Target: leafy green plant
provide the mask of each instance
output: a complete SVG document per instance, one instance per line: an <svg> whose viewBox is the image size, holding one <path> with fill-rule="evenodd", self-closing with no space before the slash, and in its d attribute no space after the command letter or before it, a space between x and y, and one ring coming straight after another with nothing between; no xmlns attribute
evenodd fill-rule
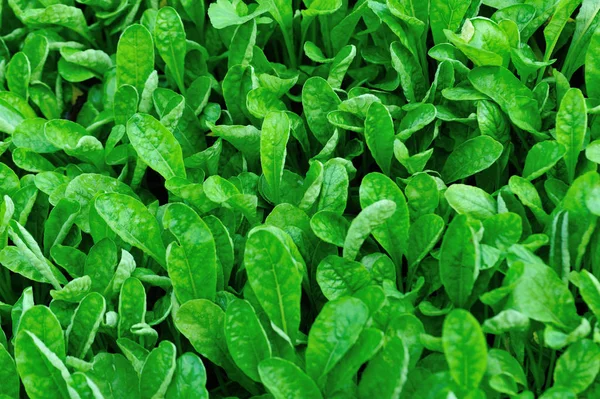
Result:
<svg viewBox="0 0 600 399"><path fill-rule="evenodd" d="M0 398L238 398L243 399L600 398L600 118L600 3L596 0L129 0L0 0Z"/></svg>

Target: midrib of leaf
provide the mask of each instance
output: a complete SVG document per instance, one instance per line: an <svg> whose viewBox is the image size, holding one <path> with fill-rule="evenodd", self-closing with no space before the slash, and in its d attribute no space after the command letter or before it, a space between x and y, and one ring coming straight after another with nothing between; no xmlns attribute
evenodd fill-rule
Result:
<svg viewBox="0 0 600 399"><path fill-rule="evenodd" d="M169 41L169 51L173 60L173 71L175 74L175 78L182 94L185 94L185 89L184 84L182 80L182 71L179 70L179 66L177 62L177 59L175 55L175 50L173 45L173 41ZM177 35L177 31L170 31L176 34L174 35Z"/></svg>
<svg viewBox="0 0 600 399"><path fill-rule="evenodd" d="M158 388L154 395L153 394L152 399L159 399L164 398L164 394L165 394L167 390L172 378L172 372L176 365L174 361L174 357L171 357L171 362L170 367L167 371L167 372L163 374L164 378L162 379L161 383ZM170 373L171 374L171 378L168 378Z"/></svg>
<svg viewBox="0 0 600 399"><path fill-rule="evenodd" d="M51 283L56 290L61 290L61 286L59 281L57 280L49 266L46 259L41 259L31 250L27 244L23 242L23 241L19 235L15 233L11 238L15 244L19 247L19 243L24 247L18 248L32 263L34 268Z"/></svg>
<svg viewBox="0 0 600 399"><path fill-rule="evenodd" d="M571 119L569 126L569 143L570 163L575 163L573 171L569 171L569 178L571 182L574 180L574 174L579 153L578 149L576 149L575 135L576 133L576 125L575 127L577 121L575 120L578 111L574 110L570 110L569 114L575 119Z"/></svg>
<svg viewBox="0 0 600 399"><path fill-rule="evenodd" d="M248 348L248 346L252 348L252 352L254 355L255 364L258 365L263 358L259 355L257 348L258 345L254 344L244 346ZM249 336L250 340L256 339L256 341L260 340L260 338L264 338L264 334L260 334L261 329L262 331L262 327L260 324L260 320L259 322L258 329L260 337L250 337ZM237 329L242 329L246 327L244 325L236 324ZM257 368L253 368L254 371ZM248 341L251 342L253 341Z"/></svg>
<svg viewBox="0 0 600 399"><path fill-rule="evenodd" d="M468 298L468 294L465 299L464 290L464 279L469 275L470 267L464 261L464 250L460 256L458 279L457 285L458 287L458 296L461 307L464 303Z"/></svg>
<svg viewBox="0 0 600 399"><path fill-rule="evenodd" d="M340 344L340 337L336 332L335 336L336 338L336 342L330 353L321 373L319 377L323 376L326 372L327 368L328 368L334 353ZM362 328L365 326L361 326L361 331L362 333ZM346 354L350 348L344 353ZM358 342L358 337L357 340Z"/></svg>
<svg viewBox="0 0 600 399"><path fill-rule="evenodd" d="M46 370L49 374L55 383L56 387L60 390L61 394L64 398L70 398L68 391L65 395L65 391L59 388L63 388L61 383L62 381L66 387L67 382L62 373L52 362L48 357L44 350L38 346L35 340L36 337L45 346L42 340L29 331L24 332L29 335L29 338L32 342L35 347L35 350L41 355ZM48 348L46 347L47 350L58 358L58 356ZM57 373L60 374L60 377L57 376Z"/></svg>
<svg viewBox="0 0 600 399"><path fill-rule="evenodd" d="M468 383L469 381L469 377L472 373L471 374L470 362L467 356L463 356L463 357L466 361L461 362L463 367L463 378L462 378L464 386L470 388ZM470 328L466 328L462 330L463 335L465 331L469 333L469 335L466 341L471 343L473 336L473 335L469 329Z"/></svg>
<svg viewBox="0 0 600 399"><path fill-rule="evenodd" d="M270 3L269 10L272 14L274 18L280 26L284 40L285 45L293 68L295 68L296 60L294 51L293 46L293 41L291 36L290 36L282 16L277 6L273 0L266 0Z"/></svg>
<svg viewBox="0 0 600 399"><path fill-rule="evenodd" d="M469 168L474 164L470 164L466 162L462 162L457 165L459 166L454 169L458 172L451 173L450 175L451 179L449 179L449 182L457 180L456 176L462 176L465 170L469 171ZM484 160L486 159L484 158L479 158L479 161ZM477 163L476 163L475 165L481 165ZM479 168L479 167L480 166L476 167ZM456 173L459 172L461 173Z"/></svg>
<svg viewBox="0 0 600 399"><path fill-rule="evenodd" d="M275 201L278 203L280 200L280 181L282 176L279 172L279 163L276 159L277 152L276 149L283 140L283 135L275 135L271 137L275 139L269 140L270 142L272 172L274 177L273 188L275 197ZM284 157L285 155L285 146L284 148ZM282 165L284 162L282 159ZM276 138L279 137L279 140ZM288 132L289 135L289 129Z"/></svg>
<svg viewBox="0 0 600 399"><path fill-rule="evenodd" d="M472 205L474 210L478 212L482 212L487 213L491 211L493 213L489 208L485 206L487 204L482 201L480 203L479 201L475 201L473 197L471 196L460 196L461 202L466 202Z"/></svg>
<svg viewBox="0 0 600 399"><path fill-rule="evenodd" d="M178 120L176 125L175 125L172 133L175 137L175 132L180 132L179 136L189 147L190 148L194 148L193 144L192 143L189 139L187 135L179 128L179 120L181 120L182 117L183 119L183 112L181 118ZM179 141L179 140L176 136L176 140Z"/></svg>
<svg viewBox="0 0 600 399"><path fill-rule="evenodd" d="M542 287L539 283L537 279L533 278L527 280L531 282L531 283L539 287L540 291L544 293L544 300L536 300L548 313L556 324L560 326L564 327L565 325L549 306L547 304L553 301L547 297L547 291L546 287Z"/></svg>
<svg viewBox="0 0 600 399"><path fill-rule="evenodd" d="M73 225L75 219L79 213L79 212L75 213L72 213L62 225L56 237L51 246L51 248L56 245L60 241L64 240L64 239ZM49 247L48 252L50 249Z"/></svg>
<svg viewBox="0 0 600 399"><path fill-rule="evenodd" d="M410 0L412 1L409 1L410 7L412 14L412 16L416 17L416 12L414 6L414 0Z"/></svg>
<svg viewBox="0 0 600 399"><path fill-rule="evenodd" d="M145 143L143 144L147 144L151 149L152 153L153 153L157 154L159 158L173 175L174 176L178 176L171 167L170 165L159 150L157 146L154 145L151 141L151 140L146 139L145 134L145 130L142 130L140 126L136 123L136 128L140 131L138 132L142 133L139 137L144 139ZM152 129L155 133L160 133L156 130ZM159 142L159 146L162 142L162 139L160 144Z"/></svg>
<svg viewBox="0 0 600 399"><path fill-rule="evenodd" d="M150 255L156 259L160 259L160 257L151 250L139 240L125 229L119 229L121 232L135 243L135 245L142 249L143 251L147 251Z"/></svg>
<svg viewBox="0 0 600 399"><path fill-rule="evenodd" d="M464 284L463 279L467 276L472 276L471 267L471 259L465 259L465 251L464 249L457 255L453 255L451 259L453 267L458 264L458 268L457 279L455 279L458 290L458 297L461 306L465 304L463 303L468 299L469 295L465 296L463 292ZM479 256L477 249L475 252L475 256ZM473 237L469 228L469 233L471 237ZM469 239L469 245L473 242ZM476 264L472 267L475 268Z"/></svg>
<svg viewBox="0 0 600 399"><path fill-rule="evenodd" d="M134 52L136 56L135 68L134 69L135 78L136 86L139 82L139 70L140 64L139 66L138 60L142 59L142 58L138 52L140 49L139 40L138 36L139 32L135 32L134 41L135 42L134 47L135 51Z"/></svg>
<svg viewBox="0 0 600 399"><path fill-rule="evenodd" d="M80 344L77 352L77 356L80 358L84 357L86 353L82 350L88 347L89 350L89 345L91 345L95 337L95 333L97 332L100 322L101 322L102 315L101 313L100 317L97 317L94 322L92 329L88 330L88 334L86 335L87 339L84 343L82 339L83 344Z"/></svg>
<svg viewBox="0 0 600 399"><path fill-rule="evenodd" d="M57 372L60 373L60 371L54 367L51 366L55 366L51 362L40 350L36 348L42 356L45 368L47 370L55 384L60 391L62 396L65 398L70 398L70 395L65 393L62 389L61 382L67 383L62 376L57 376Z"/></svg>
<svg viewBox="0 0 600 399"><path fill-rule="evenodd" d="M585 251L597 224L598 217L594 215L589 215L588 227L586 231L585 231L577 248L577 255L575 265L577 271L579 271L581 263L585 254Z"/></svg>
<svg viewBox="0 0 600 399"><path fill-rule="evenodd" d="M577 37L577 41L574 41L571 45L569 49L569 54L571 49L575 49L578 50L578 47L593 23L596 19L597 15L600 11L600 6L599 6L591 12L591 17L587 19L587 23L584 26L579 37ZM573 64L571 56L566 59L565 64L562 69L563 73L568 73L567 78L570 79L572 74L570 70L567 71L566 68L567 67L571 68L571 64ZM575 60L579 55L579 54L575 55Z"/></svg>
<svg viewBox="0 0 600 399"><path fill-rule="evenodd" d="M338 273L338 268L334 268L336 269L333 269L336 275L341 281L345 283L347 287L351 287L352 284L349 282L352 280L347 279L344 275L339 272ZM353 292L351 293L354 293L354 289L350 289L348 290ZM333 286L329 285L327 286L331 287Z"/></svg>
<svg viewBox="0 0 600 399"><path fill-rule="evenodd" d="M191 287L195 298L198 298L198 293L196 285L190 265L189 260L187 253L187 252L183 246L179 247L181 248L185 256L186 271L187 271Z"/></svg>
<svg viewBox="0 0 600 399"><path fill-rule="evenodd" d="M269 265L271 269L276 288L278 301L278 305L280 312L283 332L284 330L289 337L288 327L287 326L286 313L284 308L283 303L280 285L278 279L276 268L274 266L279 263L274 262L274 260L270 252L272 251L266 250L269 260Z"/></svg>
<svg viewBox="0 0 600 399"><path fill-rule="evenodd" d="M580 149L577 149L577 145L575 135L577 131L579 119L578 117L579 109L574 109L570 104L566 104L563 117L568 118L562 123L567 125L568 131L563 132L568 136L568 146L567 152L564 156L569 155L569 163L575 162L575 167L579 155ZM567 165L569 178L570 182L572 183L574 179L574 169L572 172L569 165ZM559 114L563 114L559 110Z"/></svg>
<svg viewBox="0 0 600 399"><path fill-rule="evenodd" d="M449 20L448 18L446 21L446 28L449 29L450 27L450 22L452 22L454 15L455 11L454 4L451 0L449 1L448 2L448 7L450 10Z"/></svg>

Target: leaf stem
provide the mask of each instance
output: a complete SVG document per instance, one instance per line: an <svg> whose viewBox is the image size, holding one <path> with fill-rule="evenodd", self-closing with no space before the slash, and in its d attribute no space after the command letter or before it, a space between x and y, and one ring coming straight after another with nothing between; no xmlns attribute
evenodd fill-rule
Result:
<svg viewBox="0 0 600 399"><path fill-rule="evenodd" d="M541 392L543 381L540 380L540 371L537 364L535 360L535 356L529 343L525 347L527 354L529 360L528 363L531 369L532 375L533 375L536 392Z"/></svg>
<svg viewBox="0 0 600 399"><path fill-rule="evenodd" d="M283 35L285 44L290 60L290 65L292 69L296 69L297 67L297 63L296 56L294 50L293 40L292 38L288 33L284 32Z"/></svg>
<svg viewBox="0 0 600 399"><path fill-rule="evenodd" d="M550 363L546 379L545 388L546 390L550 388L551 383L553 379L552 376L553 378L554 369L556 361L556 350L552 350L551 352L550 359Z"/></svg>

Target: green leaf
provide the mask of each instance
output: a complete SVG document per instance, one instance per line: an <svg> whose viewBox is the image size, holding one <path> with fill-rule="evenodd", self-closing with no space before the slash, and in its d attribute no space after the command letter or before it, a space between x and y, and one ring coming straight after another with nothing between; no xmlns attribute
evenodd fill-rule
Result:
<svg viewBox="0 0 600 399"><path fill-rule="evenodd" d="M570 0L561 2L557 7L548 25L544 29L544 36L546 44L544 57L544 61L548 61L551 57L563 31L571 15L580 4L581 4L582 0ZM543 77L544 67L540 72L540 77Z"/></svg>
<svg viewBox="0 0 600 399"><path fill-rule="evenodd" d="M190 352L186 352L177 359L175 372L166 394L166 399L172 399L186 397L200 399L208 399L209 395L205 386L207 378L205 368L200 357Z"/></svg>
<svg viewBox="0 0 600 399"><path fill-rule="evenodd" d="M156 16L155 26L153 34L156 47L160 56L165 62L170 73L174 79L181 93L185 93L184 76L184 69L186 50L186 35L184 27L180 17L175 9L169 6L160 8Z"/></svg>
<svg viewBox="0 0 600 399"><path fill-rule="evenodd" d="M31 150L37 153L50 153L58 151L59 149L50 143L46 138L44 132L44 126L47 120L40 118L30 118L17 125L12 135L13 139L12 141L17 147Z"/></svg>
<svg viewBox="0 0 600 399"><path fill-rule="evenodd" d="M136 277L131 277L124 281L120 291L118 312L120 316L118 322L118 334L119 338L123 337L128 338L134 338L131 330L134 325L144 322L146 313L146 295L145 290L141 282Z"/></svg>
<svg viewBox="0 0 600 399"><path fill-rule="evenodd" d="M582 393L591 385L600 370L600 349L597 344L588 339L584 339L569 346L566 352L561 355L557 362L554 372L554 380L555 386L564 388L576 394Z"/></svg>
<svg viewBox="0 0 600 399"><path fill-rule="evenodd" d="M339 89L343 82L344 78L356 55L356 47L353 45L349 45L342 48L337 54L331 62L329 74L327 81L332 88ZM320 1L313 1L310 6L320 3ZM340 6L341 6L341 0L337 0Z"/></svg>
<svg viewBox="0 0 600 399"><path fill-rule="evenodd" d="M3 383L0 389L0 395L6 395L7 398L12 398L16 399L19 398L20 386L19 378L15 364L15 362L5 347L0 344L0 375L2 378Z"/></svg>
<svg viewBox="0 0 600 399"><path fill-rule="evenodd" d="M330 300L334 300L345 296L349 296L354 294L369 284L371 280L369 272L365 266L357 262L353 261L333 255L330 255L321 261L317 268L316 279L325 297Z"/></svg>
<svg viewBox="0 0 600 399"><path fill-rule="evenodd" d="M434 40L435 44L439 44L446 41L446 37L444 34L444 30L456 31L460 26L470 6L471 1L449 0L432 0L430 7L431 11L429 17Z"/></svg>
<svg viewBox="0 0 600 399"><path fill-rule="evenodd" d="M160 233L160 228L155 218L143 204L135 199L126 195L115 193L108 193L98 196L96 199L94 205L98 213L113 231L118 234L120 238L131 245L135 246L154 258L160 265L166 266L165 258L166 252ZM128 224L131 217L136 217L133 227Z"/></svg>
<svg viewBox="0 0 600 399"><path fill-rule="evenodd" d="M176 348L174 344L169 341L162 341L156 348L151 351L141 371L140 378L140 390L141 398L147 398L164 397L175 372L176 366Z"/></svg>
<svg viewBox="0 0 600 399"><path fill-rule="evenodd" d="M583 298L590 309L596 315L600 315L600 283L594 275L585 270L580 273L579 289Z"/></svg>
<svg viewBox="0 0 600 399"><path fill-rule="evenodd" d="M451 183L457 180L465 178L482 171L493 165L500 157L503 151L502 145L492 138L488 136L479 136L464 142L455 148L448 158L442 170L442 175L446 183Z"/></svg>
<svg viewBox="0 0 600 399"><path fill-rule="evenodd" d="M243 124L250 115L246 105L246 98L248 94L252 89L256 88L256 84L253 70L249 67L241 65L236 65L228 70L222 83L223 96L227 107L235 124Z"/></svg>
<svg viewBox="0 0 600 399"><path fill-rule="evenodd" d="M536 134L541 128L541 120L537 102L536 102L530 89L522 83L509 71L506 68L498 66L477 67L470 72L468 77L470 81L476 89L493 99L508 115L512 123L516 126L531 133Z"/></svg>
<svg viewBox="0 0 600 399"><path fill-rule="evenodd" d="M53 299L67 302L78 303L89 293L92 287L92 279L88 276L84 276L82 277L74 278L59 291L55 290L51 290L50 293Z"/></svg>
<svg viewBox="0 0 600 399"><path fill-rule="evenodd" d="M585 63L586 67L585 72L585 82L589 97L594 98L600 98L600 90L598 87L598 82L600 82L600 69L597 62L598 58L597 51L600 46L600 31L596 22L596 24L589 42L589 46L585 54ZM586 21L588 26L592 26L592 21ZM576 55L577 57L581 57L583 55ZM570 72L575 72L575 67L572 71Z"/></svg>
<svg viewBox="0 0 600 399"><path fill-rule="evenodd" d="M312 230L317 237L326 242L335 245L339 247L343 247L345 238L347 234L350 223L342 216L336 213L328 211L319 211L310 219L310 225Z"/></svg>
<svg viewBox="0 0 600 399"><path fill-rule="evenodd" d="M18 326L17 335L25 330L36 335L37 338L43 342L45 346L61 359L65 359L65 343L61 327L56 317L48 307L40 305L36 305L24 310L24 312L20 319Z"/></svg>
<svg viewBox="0 0 600 399"><path fill-rule="evenodd" d="M143 25L135 24L127 28L122 34L118 42L116 59L117 77L117 84L119 87L125 84L135 87L138 93L142 93L147 80L154 69L154 44L150 33Z"/></svg>
<svg viewBox="0 0 600 399"><path fill-rule="evenodd" d="M276 357L264 360L259 366L259 371L262 382L271 394L277 399L321 399L322 396L314 381L303 372L299 367L288 361L280 358Z"/></svg>
<svg viewBox="0 0 600 399"><path fill-rule="evenodd" d="M65 198L73 199L79 202L81 206L80 212L76 219L77 225L85 232L90 232L90 209L94 204L95 197L100 193L118 193L125 194L137 199L137 196L130 187L117 179L102 175L93 173L85 173L77 176L69 182L64 191Z"/></svg>
<svg viewBox="0 0 600 399"><path fill-rule="evenodd" d="M65 344L62 329L56 317L47 307L38 305L31 308L24 313L19 324L19 328L15 342L15 359L20 376L28 396L32 398L50 397L55 398L70 398L68 383L70 376L68 371L63 362L65 358Z"/></svg>
<svg viewBox="0 0 600 399"><path fill-rule="evenodd" d="M92 41L85 17L81 9L72 6L60 4L51 4L44 8L32 8L23 12L20 18L26 25L33 27L42 27L48 25L55 25L72 30L80 35L88 41Z"/></svg>
<svg viewBox="0 0 600 399"><path fill-rule="evenodd" d="M258 4L262 7L266 8L279 26L282 32L292 68L296 66L296 60L293 47L294 40L293 35L293 12L292 5L288 2L284 0L259 0Z"/></svg>
<svg viewBox="0 0 600 399"><path fill-rule="evenodd" d="M363 243L368 237L374 229L384 224L396 211L396 203L390 200L384 199L376 202L364 208L352 222L348 230L344 244L343 250L344 258L354 260L358 254Z"/></svg>
<svg viewBox="0 0 600 399"><path fill-rule="evenodd" d="M395 398L399 397L406 382L409 366L409 355L408 350L401 338L396 336L392 336L387 339L382 349L378 352L376 356L369 361L360 381L358 389L360 398L381 397L386 397Z"/></svg>
<svg viewBox="0 0 600 399"><path fill-rule="evenodd" d="M589 0L584 0L581 8L577 16L575 30L573 34L573 39L568 51L562 71L566 77L570 79L575 71L583 65L586 59L587 51L591 43L591 39L599 22L598 14L600 10L596 2Z"/></svg>
<svg viewBox="0 0 600 399"><path fill-rule="evenodd" d="M106 303L104 297L97 293L91 293L82 299L74 313L71 323L67 329L66 334L68 345L68 353L73 356L79 358L84 358L94 342L95 337L106 310Z"/></svg>
<svg viewBox="0 0 600 399"><path fill-rule="evenodd" d="M589 194L596 192L598 187L600 187L600 175L595 172L589 172L578 177L568 189L561 204L561 208L569 213L569 250L571 257L574 261L575 269L578 270L591 238L591 235L597 223L597 216L591 210L589 205L594 203L593 197Z"/></svg>
<svg viewBox="0 0 600 399"><path fill-rule="evenodd" d="M85 373L98 387L102 395L106 398L116 398L125 396L130 397L139 397L140 388L138 383L139 377L129 361L126 358L119 354L99 353L94 359L92 369Z"/></svg>
<svg viewBox="0 0 600 399"><path fill-rule="evenodd" d="M304 85L302 91L302 102L308 125L313 134L321 144L325 144L333 134L334 128L327 120L327 114L331 111L336 110L341 101L338 96L324 79L317 77L312 77L307 80Z"/></svg>
<svg viewBox="0 0 600 399"><path fill-rule="evenodd" d="M45 258L33 236L20 224L14 220L11 220L8 227L8 235L17 247L5 247L2 251L2 256L4 266L10 269L35 276L35 281L50 283L56 289L60 289L61 284L66 284L66 279L58 269L50 262Z"/></svg>
<svg viewBox="0 0 600 399"><path fill-rule="evenodd" d="M176 328L187 338L188 338L196 351L217 365L224 366L229 361L229 355L224 331L225 313L219 306L205 299L195 299L187 302L180 307L176 314L174 321Z"/></svg>
<svg viewBox="0 0 600 399"><path fill-rule="evenodd" d="M324 164L323 181L319 201L316 208L320 211L330 211L341 215L346 207L348 197L349 177L347 169L339 159L335 158L328 161Z"/></svg>
<svg viewBox="0 0 600 399"><path fill-rule="evenodd" d="M458 35L449 30L443 30L449 41L459 49L477 66L495 65L498 66L508 66L511 53L511 46L508 32L493 21L486 18L475 18L466 20L460 35ZM518 30L516 26L512 25L514 31Z"/></svg>
<svg viewBox="0 0 600 399"><path fill-rule="evenodd" d="M137 91L134 86L127 84L122 84L115 94L113 109L116 125L126 125L128 120L137 112L139 101L139 96Z"/></svg>
<svg viewBox="0 0 600 399"><path fill-rule="evenodd" d="M91 136L82 125L68 120L53 120L47 122L44 127L46 139L54 146L63 150L67 154L81 159L87 162L98 164L102 162L102 145L95 137Z"/></svg>
<svg viewBox="0 0 600 399"><path fill-rule="evenodd" d="M179 244L173 243L168 246L166 254L168 272L178 299L181 304L193 299L200 299L204 298L214 300L216 292L217 276L217 260L215 240L209 228L193 209L183 203L176 203L168 206L163 217L163 224L165 228L169 229L178 240Z"/></svg>
<svg viewBox="0 0 600 399"><path fill-rule="evenodd" d="M363 178L359 190L359 197L361 206L363 210L381 200L386 199L394 202L396 206L395 211L381 226L372 229L373 235L376 239L388 253L396 264L400 264L403 255L406 251L409 232L409 214L406 199L397 185L388 177L378 173L370 173Z"/></svg>
<svg viewBox="0 0 600 399"><path fill-rule="evenodd" d="M316 381L320 381L322 377L327 375L357 341L364 327L369 315L368 307L357 298L343 297L327 303L317 317L308 335L308 344L306 352L306 372Z"/></svg>
<svg viewBox="0 0 600 399"><path fill-rule="evenodd" d="M252 59L253 48L256 43L257 28L255 19L244 23L238 26L231 41L229 48L229 58L228 63L229 67L236 65L248 66L248 65Z"/></svg>
<svg viewBox="0 0 600 399"><path fill-rule="evenodd" d="M475 284L479 272L480 264L480 247L475 234L471 226L469 225L467 217L463 215L458 215L453 219L444 235L441 248L440 259L440 275L441 281L445 288L446 292L452 301L457 306L462 307L466 306Z"/></svg>
<svg viewBox="0 0 600 399"><path fill-rule="evenodd" d="M56 245L62 244L74 223L76 217L81 209L80 204L76 201L65 198L62 198L57 204L50 213L44 229L44 249L47 254Z"/></svg>
<svg viewBox="0 0 600 399"><path fill-rule="evenodd" d="M566 151L564 158L570 183L575 179L575 170L577 166L579 154L583 150L584 140L587 128L587 115L584 96L581 91L577 89L571 89L565 94L556 117L556 134L557 142L565 147Z"/></svg>
<svg viewBox="0 0 600 399"><path fill-rule="evenodd" d="M263 360L270 358L272 354L271 347L266 334L252 306L246 301L236 299L228 305L225 317L225 337L230 354L238 367L247 375L254 380L260 382L258 367Z"/></svg>
<svg viewBox="0 0 600 399"><path fill-rule="evenodd" d="M361 333L355 345L350 348L343 357L330 372L327 377L327 391L333 392L340 388L356 374L361 366L373 357L383 345L384 334L379 330L374 328L365 328Z"/></svg>
<svg viewBox="0 0 600 399"><path fill-rule="evenodd" d="M171 132L152 116L145 114L136 114L131 117L127 123L127 135L140 158L149 166L158 172L167 180L173 177L180 177L185 178L186 176L181 147Z"/></svg>
<svg viewBox="0 0 600 399"><path fill-rule="evenodd" d="M484 233L482 240L483 244L491 245L500 249L506 249L520 241L523 230L522 220L520 216L514 213L507 212L495 215L483 221Z"/></svg>
<svg viewBox="0 0 600 399"><path fill-rule="evenodd" d="M248 281L254 292L260 304L273 324L282 330L293 344L300 324L300 307L302 275L296 260L280 238L282 231L270 225L253 229L250 233L245 247L244 262L248 275Z"/></svg>
<svg viewBox="0 0 600 399"><path fill-rule="evenodd" d="M497 205L493 197L484 191L476 187L460 184L452 184L446 191L444 195L450 206L459 214L463 214L477 219L484 220L497 214Z"/></svg>
<svg viewBox="0 0 600 399"><path fill-rule="evenodd" d="M365 122L365 132L364 132L366 143L378 165L386 175L390 175L391 162L393 157L394 139L394 127L392 117L384 105L375 101L368 109Z"/></svg>
<svg viewBox="0 0 600 399"><path fill-rule="evenodd" d="M276 204L280 202L281 195L280 191L285 163L286 155L286 146L289 139L290 127L290 123L288 118L284 112L269 112L265 118L262 125L262 129L260 137L260 156L261 164L264 176L273 196L273 202Z"/></svg>
<svg viewBox="0 0 600 399"><path fill-rule="evenodd" d="M6 79L9 90L27 100L29 96L28 88L31 78L31 64L26 54L22 52L17 52L12 58L6 67Z"/></svg>
<svg viewBox="0 0 600 399"><path fill-rule="evenodd" d="M427 88L426 78L423 74L423 69L416 59L413 53L403 44L399 42L394 42L390 45L390 49L392 60L392 65L399 75L399 79L402 84L403 91L406 98L409 103L421 101L426 94Z"/></svg>
<svg viewBox="0 0 600 399"><path fill-rule="evenodd" d="M444 319L442 338L444 353L453 379L460 387L469 390L476 389L479 385L486 371L487 357L487 347L484 335L479 324L472 314L465 310L459 309L455 309Z"/></svg>
<svg viewBox="0 0 600 399"><path fill-rule="evenodd" d="M534 180L550 170L563 158L566 153L566 148L557 141L548 140L536 144L530 149L527 155L523 171L523 177L529 180Z"/></svg>
<svg viewBox="0 0 600 399"><path fill-rule="evenodd" d="M518 279L512 291L512 297L515 309L532 319L547 323L552 323L562 328L566 328L573 327L579 323L576 311L573 297L566 286L559 278L553 269L543 264L535 263L530 263L522 267L524 268L523 275Z"/></svg>
<svg viewBox="0 0 600 399"><path fill-rule="evenodd" d="M420 217L411 224L409 232L408 249L406 255L409 264L409 268L415 267L419 262L423 260L434 247L442 236L443 230L445 225L443 219L437 215L433 214L428 214Z"/></svg>
<svg viewBox="0 0 600 399"><path fill-rule="evenodd" d="M74 390L69 386L71 380L69 372L60 358L53 352L34 334L28 331L22 331L17 338L16 345L16 358L17 366L27 393L30 398L70 398Z"/></svg>
<svg viewBox="0 0 600 399"><path fill-rule="evenodd" d="M210 4L208 11L208 15L213 28L220 29L235 25L240 25L255 18L260 15L269 11L265 8L258 7L253 13L239 17L234 4L227 0L218 0L214 3Z"/></svg>
<svg viewBox="0 0 600 399"><path fill-rule="evenodd" d="M269 112L282 111L286 111L287 109L285 105L278 97L276 93L265 87L258 87L251 90L247 93L245 106L249 114L248 118L252 120L259 119L264 119Z"/></svg>

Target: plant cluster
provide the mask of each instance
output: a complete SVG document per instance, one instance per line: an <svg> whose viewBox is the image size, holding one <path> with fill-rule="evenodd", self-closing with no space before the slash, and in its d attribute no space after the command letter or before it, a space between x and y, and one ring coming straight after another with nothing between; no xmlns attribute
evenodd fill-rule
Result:
<svg viewBox="0 0 600 399"><path fill-rule="evenodd" d="M592 0L39 0L0 0L0 398L67 399L250 398L273 399L600 398L600 173L600 1Z"/></svg>

